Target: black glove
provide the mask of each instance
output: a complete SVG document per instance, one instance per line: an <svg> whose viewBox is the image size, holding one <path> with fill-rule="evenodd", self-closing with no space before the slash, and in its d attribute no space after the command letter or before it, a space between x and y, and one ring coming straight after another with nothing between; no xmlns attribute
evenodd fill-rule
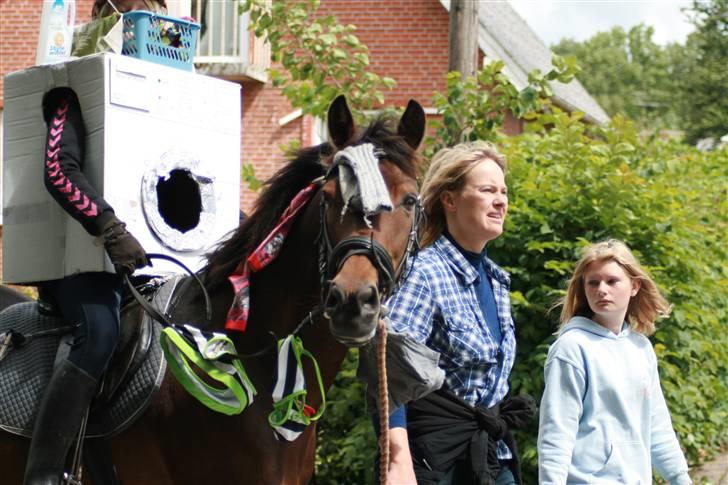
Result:
<svg viewBox="0 0 728 485"><path fill-rule="evenodd" d="M143 248L134 236L126 230L126 225L114 216L103 226L100 236L104 244L105 249L115 268L117 273L121 275L126 274L131 275L136 269L149 265L149 261Z"/></svg>

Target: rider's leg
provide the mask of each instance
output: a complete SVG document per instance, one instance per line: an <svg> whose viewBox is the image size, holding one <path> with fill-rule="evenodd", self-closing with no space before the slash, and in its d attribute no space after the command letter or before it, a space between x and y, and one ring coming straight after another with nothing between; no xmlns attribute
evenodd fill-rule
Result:
<svg viewBox="0 0 728 485"><path fill-rule="evenodd" d="M121 280L118 276L106 273L84 273L47 283L46 287L54 296L66 321L81 324L74 333L74 340L69 357L57 366L45 392L36 419L25 476L26 485L55 485L60 483L68 452L77 437L81 422L95 393L98 381L112 356L119 335L119 315Z"/></svg>

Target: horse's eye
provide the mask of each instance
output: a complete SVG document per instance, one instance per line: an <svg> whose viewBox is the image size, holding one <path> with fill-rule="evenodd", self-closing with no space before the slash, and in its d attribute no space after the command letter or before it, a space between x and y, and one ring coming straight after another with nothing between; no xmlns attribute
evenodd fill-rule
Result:
<svg viewBox="0 0 728 485"><path fill-rule="evenodd" d="M403 205L406 209L410 210L415 207L418 201L418 197L415 193L410 193L405 196L402 202L402 207Z"/></svg>

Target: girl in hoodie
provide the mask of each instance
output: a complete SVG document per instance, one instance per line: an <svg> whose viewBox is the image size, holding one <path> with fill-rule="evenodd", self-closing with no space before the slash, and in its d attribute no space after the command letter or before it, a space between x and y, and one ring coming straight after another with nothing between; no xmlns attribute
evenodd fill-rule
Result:
<svg viewBox="0 0 728 485"><path fill-rule="evenodd" d="M687 464L676 437L660 385L655 352L647 337L655 332L655 319L669 315L670 307L656 285L623 242L609 240L588 247L579 261L564 298L558 339L550 349L545 366L545 388L541 404L538 443L539 465L539 484L652 484L652 466L672 485L691 484Z"/></svg>

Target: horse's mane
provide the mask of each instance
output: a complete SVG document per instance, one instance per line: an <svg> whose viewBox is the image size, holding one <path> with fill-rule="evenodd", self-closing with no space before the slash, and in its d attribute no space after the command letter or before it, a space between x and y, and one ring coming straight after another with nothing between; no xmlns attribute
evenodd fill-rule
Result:
<svg viewBox="0 0 728 485"><path fill-rule="evenodd" d="M292 159L264 184L263 190L256 202L252 212L232 235L207 256L207 264L203 272L208 289L215 289L226 282L228 277L245 257L256 248L277 224L281 215L298 192L315 179L325 174L335 149L330 143L325 143L299 150ZM374 121L349 144L371 143L384 150L388 159L408 175L414 178L416 174L417 153L395 131L391 117L380 117Z"/></svg>
<svg viewBox="0 0 728 485"><path fill-rule="evenodd" d="M207 264L203 271L208 288L212 290L222 284L235 269L241 260L257 247L275 226L283 212L296 194L313 180L325 173L326 168L321 162L322 157L329 155L333 149L330 144L326 143L299 150L292 159L268 180L264 184L263 189L255 204L252 212L232 234L212 252L207 255Z"/></svg>

